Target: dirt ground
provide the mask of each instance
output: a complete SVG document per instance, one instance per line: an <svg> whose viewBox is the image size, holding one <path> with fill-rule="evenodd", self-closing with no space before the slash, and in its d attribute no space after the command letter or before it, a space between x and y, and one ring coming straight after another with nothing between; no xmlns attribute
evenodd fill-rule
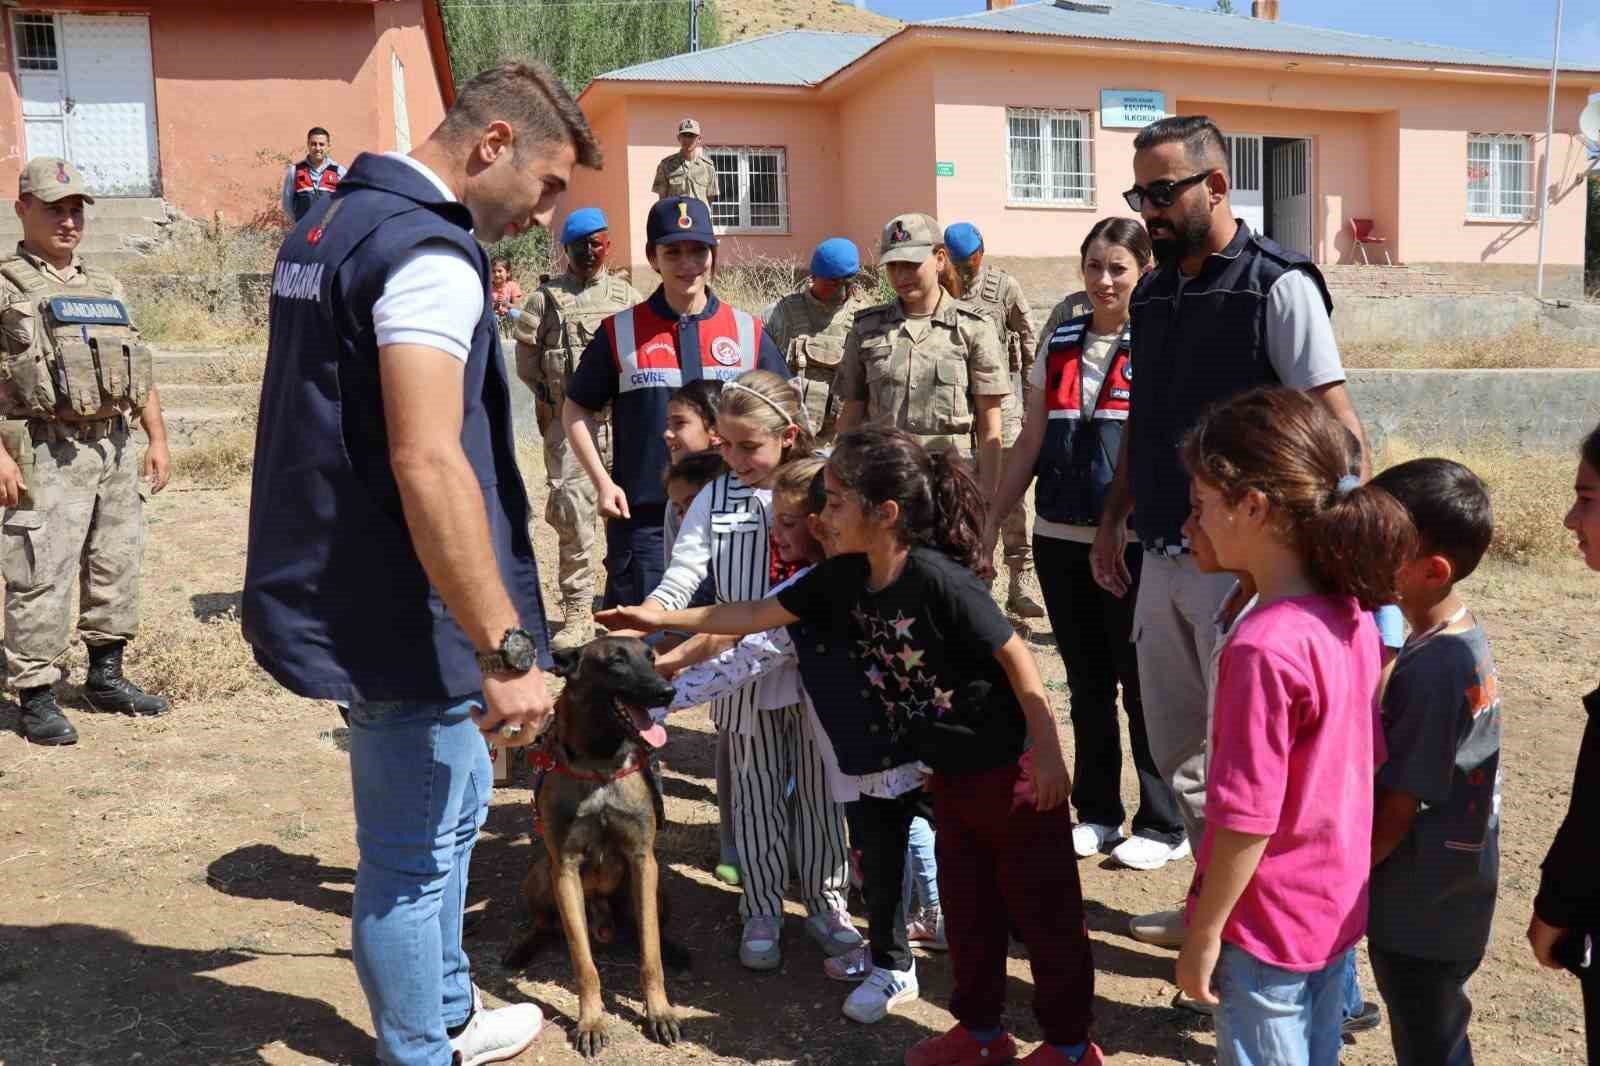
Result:
<svg viewBox="0 0 1600 1066"><path fill-rule="evenodd" d="M249 667L230 619L242 583L246 488L194 489L179 484L152 502L144 634L129 669L188 694L172 715L151 722L93 714L67 689L82 742L72 749L30 748L14 734L15 705L0 705L0 1062L14 1064L369 1062L372 1057L371 1025L349 956L348 920L356 856L339 717L330 705L297 700L275 689ZM873 1028L857 1026L838 1015L845 988L822 977L819 953L790 921L781 971L755 976L736 964L737 896L706 873L715 853L711 733L704 713L679 715L667 754L668 819L661 850L676 918L670 933L693 951L692 971L668 977L669 996L687 1015L687 1044L667 1051L643 1039L636 963L625 950L602 957L613 1042L602 1062L654 1064L682 1060L723 1063L896 1064L908 1044L948 1026L949 963L939 955L919 959L923 1000ZM1490 565L1466 587L1494 639L1506 708L1502 900L1490 954L1472 988L1478 1011L1472 1029L1481 1060L1550 1064L1581 1062L1581 1013L1575 982L1535 968L1522 941L1542 854L1564 809L1582 721L1577 697L1594 684L1600 644L1593 619L1600 582L1570 561L1532 566ZM1178 901L1193 870L1188 861L1151 874L1086 861L1081 866L1097 969L1097 1038L1118 1063L1212 1062L1210 1023L1171 1008L1173 955L1137 944L1124 933L1129 916ZM499 790L472 867L470 944L476 981L497 1000L538 1002L552 1022L519 1064L578 1062L566 1039L576 1007L565 952L556 946L519 974L497 964L520 920L517 885L531 858L526 780ZM1037 1039L1026 958L1012 958L1009 1025L1029 1045ZM1046 631L1033 638L1070 747L1064 675ZM1367 1066L1393 1060L1383 1029L1348 1047L1345 1062ZM548 559L554 539L541 528L541 553Z"/></svg>

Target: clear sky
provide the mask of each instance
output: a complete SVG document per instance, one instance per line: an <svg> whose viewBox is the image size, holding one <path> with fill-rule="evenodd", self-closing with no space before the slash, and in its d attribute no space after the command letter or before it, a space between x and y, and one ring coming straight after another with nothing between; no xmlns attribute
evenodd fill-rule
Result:
<svg viewBox="0 0 1600 1066"><path fill-rule="evenodd" d="M1413 41L1451 45L1549 60L1557 0L1335 0L1280 0L1280 20ZM1562 61L1577 65L1600 66L1600 0L1565 0ZM866 0L869 9L909 21L985 10L985 0ZM1213 10L1216 0L1164 0L1182 6ZM1248 15L1251 0L1233 0L1233 8Z"/></svg>

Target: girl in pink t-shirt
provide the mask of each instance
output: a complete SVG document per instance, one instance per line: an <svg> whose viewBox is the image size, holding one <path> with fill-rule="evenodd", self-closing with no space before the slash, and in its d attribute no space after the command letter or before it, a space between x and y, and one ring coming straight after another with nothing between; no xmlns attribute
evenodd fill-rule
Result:
<svg viewBox="0 0 1600 1066"><path fill-rule="evenodd" d="M1415 535L1407 513L1393 497L1349 474L1344 430L1318 401L1290 389L1264 389L1246 393L1203 417L1186 438L1182 456L1192 478L1193 524L1203 530L1221 568L1248 577L1258 591L1257 606L1236 622L1218 662L1207 791L1207 827L1188 904L1188 934L1176 971L1184 993L1215 1008L1219 1066L1332 1066L1339 1058L1345 954L1365 933L1374 771L1384 754L1376 701L1381 660L1380 637L1368 611L1396 599L1394 559L1410 558Z"/></svg>

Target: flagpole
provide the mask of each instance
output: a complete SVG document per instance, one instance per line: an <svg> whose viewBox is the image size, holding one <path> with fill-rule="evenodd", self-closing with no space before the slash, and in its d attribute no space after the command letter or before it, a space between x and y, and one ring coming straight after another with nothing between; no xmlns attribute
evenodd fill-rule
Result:
<svg viewBox="0 0 1600 1066"><path fill-rule="evenodd" d="M1540 168L1540 179L1537 191L1539 208L1539 224L1536 281L1536 297L1543 299L1544 274L1549 196L1550 164L1553 147L1553 133L1561 33L1564 9L1564 0L1557 0L1552 61L1548 98L1545 146Z"/></svg>

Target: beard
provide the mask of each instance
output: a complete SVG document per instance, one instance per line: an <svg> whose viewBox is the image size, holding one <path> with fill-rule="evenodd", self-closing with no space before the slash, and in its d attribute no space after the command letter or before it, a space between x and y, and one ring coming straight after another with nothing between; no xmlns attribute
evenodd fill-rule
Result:
<svg viewBox="0 0 1600 1066"><path fill-rule="evenodd" d="M1181 259L1202 251L1208 243L1212 229L1211 215L1203 204L1197 203L1186 208L1183 217L1176 223L1163 219L1147 224L1155 257L1160 264Z"/></svg>

